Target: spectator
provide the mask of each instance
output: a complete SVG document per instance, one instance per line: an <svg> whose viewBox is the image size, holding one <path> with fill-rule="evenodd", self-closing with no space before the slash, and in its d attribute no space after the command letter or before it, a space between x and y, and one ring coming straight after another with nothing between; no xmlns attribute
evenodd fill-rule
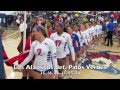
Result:
<svg viewBox="0 0 120 90"><path fill-rule="evenodd" d="M20 25L20 21L19 18L17 18L16 23L17 23L17 27L21 26Z"/></svg>
<svg viewBox="0 0 120 90"><path fill-rule="evenodd" d="M116 46L120 47L120 23L117 28L117 32L118 40L118 45Z"/></svg>
<svg viewBox="0 0 120 90"><path fill-rule="evenodd" d="M118 17L119 19L119 15L118 11L115 11L114 14L113 13L115 23L117 23Z"/></svg>
<svg viewBox="0 0 120 90"><path fill-rule="evenodd" d="M48 37L50 37L50 36L53 32L52 27L50 24L47 28L48 32Z"/></svg>
<svg viewBox="0 0 120 90"><path fill-rule="evenodd" d="M23 19L21 19L21 23L19 27L21 34L22 38L23 37L23 33L26 28L27 30L27 24L25 24Z"/></svg>
<svg viewBox="0 0 120 90"><path fill-rule="evenodd" d="M114 28L114 24L112 23L112 19L109 19L110 22L109 23L107 26L108 32L107 33L108 43L107 41L107 46L109 46L109 41L112 47L113 44L113 40L112 39Z"/></svg>

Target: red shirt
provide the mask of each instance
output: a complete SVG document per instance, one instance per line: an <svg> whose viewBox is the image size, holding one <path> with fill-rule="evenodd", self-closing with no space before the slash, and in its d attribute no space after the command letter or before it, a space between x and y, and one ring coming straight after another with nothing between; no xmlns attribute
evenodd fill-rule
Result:
<svg viewBox="0 0 120 90"><path fill-rule="evenodd" d="M114 19L118 19L119 18L119 14L120 13L116 12L114 14Z"/></svg>
<svg viewBox="0 0 120 90"><path fill-rule="evenodd" d="M52 30L48 30L48 32L49 38L52 33Z"/></svg>
<svg viewBox="0 0 120 90"><path fill-rule="evenodd" d="M58 17L54 17L55 22L56 21L59 21L59 18Z"/></svg>

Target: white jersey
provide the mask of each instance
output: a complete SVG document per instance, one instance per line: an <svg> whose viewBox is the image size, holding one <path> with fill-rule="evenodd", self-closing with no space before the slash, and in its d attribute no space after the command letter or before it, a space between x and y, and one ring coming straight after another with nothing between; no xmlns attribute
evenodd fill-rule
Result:
<svg viewBox="0 0 120 90"><path fill-rule="evenodd" d="M56 55L56 47L54 43L51 39L47 38L41 43L37 41L32 42L32 43L28 57L20 64L20 67L24 67L29 61L30 63L30 59L31 61L33 57L35 54L35 58L33 68L38 71L45 71L49 69L54 69L54 73L58 73L57 66L58 68L58 65Z"/></svg>
<svg viewBox="0 0 120 90"><path fill-rule="evenodd" d="M90 35L91 29L89 27L86 31L87 37L88 42L90 42L91 38Z"/></svg>
<svg viewBox="0 0 120 90"><path fill-rule="evenodd" d="M93 26L89 29L91 29L90 31L91 41L93 39L95 30L94 26Z"/></svg>
<svg viewBox="0 0 120 90"><path fill-rule="evenodd" d="M69 45L67 43L66 50L67 55L71 54L70 53Z"/></svg>
<svg viewBox="0 0 120 90"><path fill-rule="evenodd" d="M84 32L85 31L80 31L81 33L81 43L80 44L82 48L83 44L84 42L85 44Z"/></svg>
<svg viewBox="0 0 120 90"><path fill-rule="evenodd" d="M89 28L89 32L90 38L89 36L91 42L93 38L93 27L91 27Z"/></svg>
<svg viewBox="0 0 120 90"><path fill-rule="evenodd" d="M17 24L20 24L20 20L18 19L16 20Z"/></svg>
<svg viewBox="0 0 120 90"><path fill-rule="evenodd" d="M94 36L95 27L93 26L92 25L91 30L92 36Z"/></svg>
<svg viewBox="0 0 120 90"><path fill-rule="evenodd" d="M97 35L101 34L102 30L102 26L101 25L97 25L95 26L96 30L96 35L99 36Z"/></svg>
<svg viewBox="0 0 120 90"><path fill-rule="evenodd" d="M88 35L87 37L88 34L86 30L82 32L82 34L84 41L85 44L88 45L88 39L87 41Z"/></svg>
<svg viewBox="0 0 120 90"><path fill-rule="evenodd" d="M102 32L102 25L99 25L99 34L103 33Z"/></svg>
<svg viewBox="0 0 120 90"><path fill-rule="evenodd" d="M27 29L27 24L23 22L24 23L21 23L19 27L20 31L21 32L25 32L23 31Z"/></svg>
<svg viewBox="0 0 120 90"><path fill-rule="evenodd" d="M95 28L95 35L97 35L98 37L99 31L99 25L96 25Z"/></svg>
<svg viewBox="0 0 120 90"><path fill-rule="evenodd" d="M55 42L57 49L57 54L56 52L57 58L65 58L67 54L67 45L68 43L68 47L70 48L70 50L72 56L72 60L75 60L75 54L73 46L71 37L68 33L64 32L59 36L56 31L55 33L51 34L50 38Z"/></svg>
<svg viewBox="0 0 120 90"><path fill-rule="evenodd" d="M96 27L94 26L92 26L93 34L94 37L96 34Z"/></svg>

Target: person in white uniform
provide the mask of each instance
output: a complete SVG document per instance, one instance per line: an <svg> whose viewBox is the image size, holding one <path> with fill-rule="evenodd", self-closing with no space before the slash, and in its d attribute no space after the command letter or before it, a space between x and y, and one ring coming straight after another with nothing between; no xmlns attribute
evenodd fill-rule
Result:
<svg viewBox="0 0 120 90"><path fill-rule="evenodd" d="M91 39L90 34L90 28L89 23L87 23L85 24L86 30L85 31L87 43L87 49L90 49L90 43Z"/></svg>
<svg viewBox="0 0 120 90"><path fill-rule="evenodd" d="M75 54L72 42L71 36L67 33L63 31L64 27L63 23L61 22L57 22L55 26L56 32L52 34L51 34L50 38L55 42L57 49L57 53L56 53L58 61L58 65L60 66L64 66L63 67L67 65L67 59L66 61L67 51L67 44L70 50L70 52L72 56L72 60L75 61ZM60 72L59 77L61 80L63 77L63 72L65 68L61 68L63 69L59 69L59 74Z"/></svg>
<svg viewBox="0 0 120 90"><path fill-rule="evenodd" d="M78 28L78 24L75 23L73 26L73 33L77 35L79 39L79 42L81 45L82 41L81 34ZM81 61L82 57L81 58L82 51L81 47L80 49L76 55L76 61L78 65ZM82 45L81 46L82 48Z"/></svg>
<svg viewBox="0 0 120 90"><path fill-rule="evenodd" d="M33 70L32 69L32 74L34 79L51 79L55 78L56 75L57 77L58 71L58 64L56 54L56 48L55 43L50 39L45 37L47 36L43 27L41 27L38 25L36 25L33 30L32 33L34 35L35 39L36 40L32 42L32 43L28 57L17 67L20 69L22 69L25 65L31 61L34 56L35 56L34 63L32 68Z"/></svg>
<svg viewBox="0 0 120 90"><path fill-rule="evenodd" d="M98 23L99 32L98 30L99 38L99 44L101 44L102 38L102 26L100 21L96 22Z"/></svg>

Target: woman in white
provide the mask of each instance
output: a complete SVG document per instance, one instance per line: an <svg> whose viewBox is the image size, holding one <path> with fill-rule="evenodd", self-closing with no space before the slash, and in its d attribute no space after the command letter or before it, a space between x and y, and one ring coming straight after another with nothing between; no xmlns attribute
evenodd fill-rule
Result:
<svg viewBox="0 0 120 90"><path fill-rule="evenodd" d="M78 24L74 24L73 27L73 33L77 35L79 39L79 42L81 46L82 47L81 43L82 45L82 41L81 32L79 31ZM82 48L80 48L80 49L76 55L76 60L77 64L80 64L82 58L81 53L82 55Z"/></svg>
<svg viewBox="0 0 120 90"><path fill-rule="evenodd" d="M97 29L98 26L96 22L93 22L93 31L94 29L93 38L93 47L96 48L97 47L98 37L98 27Z"/></svg>
<svg viewBox="0 0 120 90"><path fill-rule="evenodd" d="M91 30L88 22L87 24L86 22L85 26L86 30L85 31L87 43L87 49L90 49L90 43L91 39L90 32Z"/></svg>
<svg viewBox="0 0 120 90"><path fill-rule="evenodd" d="M81 31L81 41L82 47L81 45L82 51L82 61L84 61L86 56L87 44L87 38L86 40L87 35L85 29L85 25L83 24L82 23L80 27L81 27L80 33Z"/></svg>
<svg viewBox="0 0 120 90"><path fill-rule="evenodd" d="M97 22L98 26L98 31L99 41L99 45L101 43L102 37L102 26L100 21Z"/></svg>
<svg viewBox="0 0 120 90"><path fill-rule="evenodd" d="M32 74L34 79L51 79L55 78L54 75L55 77L57 73L58 75L58 69L57 71L58 65L56 55L56 47L54 43L51 39L47 38L46 39L46 34L44 28L39 26L40 25L36 25L33 30L32 33L34 36L35 37L35 41L32 42L32 43L28 57L17 67L21 69L23 68L21 67L23 67L28 63L31 61L35 54L35 58L33 66Z"/></svg>
<svg viewBox="0 0 120 90"><path fill-rule="evenodd" d="M27 25L22 18L20 22L19 30L21 33L22 38L23 36L24 29L25 31L27 29Z"/></svg>
<svg viewBox="0 0 120 90"><path fill-rule="evenodd" d="M94 40L94 28L93 23L88 24L90 25L90 35L91 43L90 41L91 48L90 46L91 50L93 48Z"/></svg>
<svg viewBox="0 0 120 90"><path fill-rule="evenodd" d="M66 61L67 53L67 52L68 47L69 47L70 48L70 52L72 56L72 60L75 61L75 54L72 42L71 36L67 33L62 30L64 30L64 26L62 22L57 22L56 25L55 30L56 28L56 32L52 34L51 34L50 38L55 42L57 48L57 52L56 55L57 53L58 64L59 66L63 66L63 67L62 69L59 69L59 74L60 72L59 77L61 80L63 77L63 72L65 68L64 68L65 65L66 67L67 63L67 59ZM67 48L67 44L68 46Z"/></svg>

